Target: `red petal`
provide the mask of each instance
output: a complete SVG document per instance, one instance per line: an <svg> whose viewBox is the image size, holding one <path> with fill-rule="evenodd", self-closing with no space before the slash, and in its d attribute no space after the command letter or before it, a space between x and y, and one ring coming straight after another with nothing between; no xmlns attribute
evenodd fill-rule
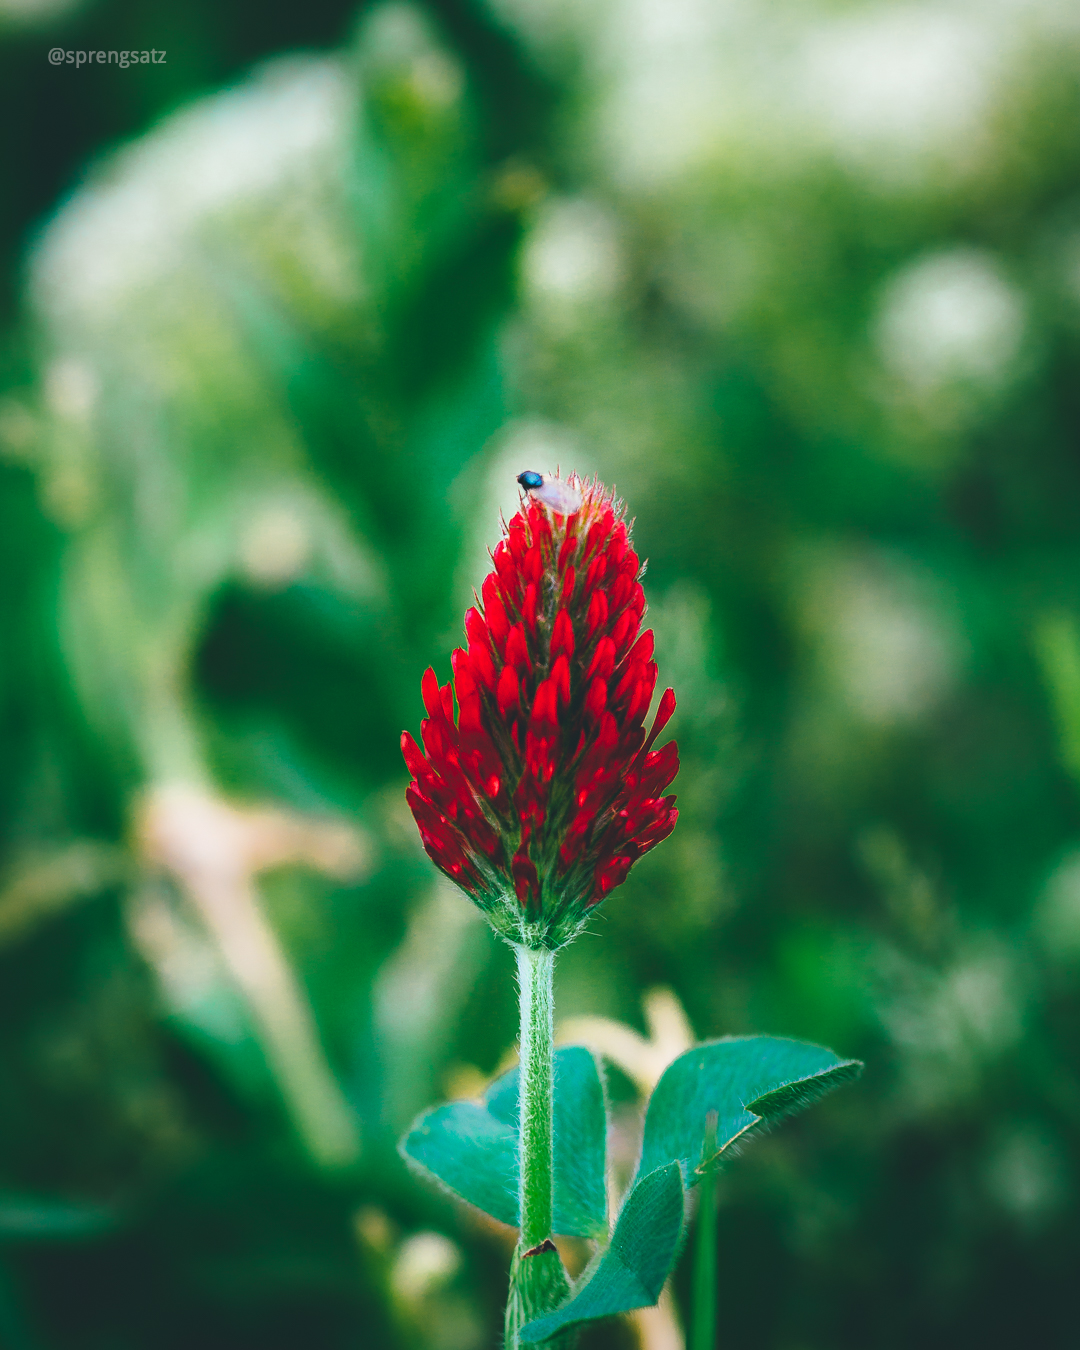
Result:
<svg viewBox="0 0 1080 1350"><path fill-rule="evenodd" d="M628 704L625 716L628 724L640 723L648 710L656 677L656 668L653 663L651 679L647 676L639 680L634 688L632 696Z"/></svg>
<svg viewBox="0 0 1080 1350"><path fill-rule="evenodd" d="M528 513L528 521L534 542L545 542L550 543L552 539L552 528L546 512L538 503L533 503L530 507Z"/></svg>
<svg viewBox="0 0 1080 1350"><path fill-rule="evenodd" d="M615 645L610 637L605 636L600 639L585 677L590 680L596 677L608 679L614 670L615 660Z"/></svg>
<svg viewBox="0 0 1080 1350"><path fill-rule="evenodd" d="M656 739L671 718L676 706L676 699L673 689L669 687L662 696L656 714L651 731L646 742L645 749L649 750Z"/></svg>
<svg viewBox="0 0 1080 1350"><path fill-rule="evenodd" d="M539 780L531 774L526 774L522 779L514 798L514 805L522 825L522 842L530 838L532 829L543 825L546 816L547 792Z"/></svg>
<svg viewBox="0 0 1080 1350"><path fill-rule="evenodd" d="M597 750L601 752L611 749L618 744L619 736L618 726L614 717L609 710L602 716L601 721L594 744Z"/></svg>
<svg viewBox="0 0 1080 1350"><path fill-rule="evenodd" d="M470 607L465 616L465 630L470 646L477 645L490 647L490 636L484 618L476 607Z"/></svg>
<svg viewBox="0 0 1080 1350"><path fill-rule="evenodd" d="M428 763L412 735L407 731L403 731L401 738L401 749L408 769L413 778L420 778L426 771L430 771Z"/></svg>
<svg viewBox="0 0 1080 1350"><path fill-rule="evenodd" d="M522 611L525 623L530 633L535 633L537 617L538 586L531 582L527 585Z"/></svg>
<svg viewBox="0 0 1080 1350"><path fill-rule="evenodd" d="M514 880L516 896L521 904L527 904L530 900L538 898L539 892L539 881L535 865L522 848L514 856L511 869Z"/></svg>
<svg viewBox="0 0 1080 1350"><path fill-rule="evenodd" d="M519 709L519 679L516 671L512 666L506 665L499 676L496 694L498 705L501 712L505 717L510 711Z"/></svg>
<svg viewBox="0 0 1080 1350"><path fill-rule="evenodd" d="M599 590L593 593L589 603L586 622L588 634L591 638L601 627L605 626L608 620L609 608L606 594Z"/></svg>
<svg viewBox="0 0 1080 1350"><path fill-rule="evenodd" d="M491 599L485 599L485 621L496 651L502 655L510 625L504 604L498 595L492 594ZM494 579L489 573L488 581ZM489 589L485 581L485 592Z"/></svg>
<svg viewBox="0 0 1080 1350"><path fill-rule="evenodd" d="M590 683L587 693L585 703L585 711L587 715L595 719L599 719L607 707L608 688L607 683L603 678L596 678Z"/></svg>
<svg viewBox="0 0 1080 1350"><path fill-rule="evenodd" d="M524 518L519 511L511 520L508 527L506 541L512 559L517 569L520 569L528 549L528 542Z"/></svg>
<svg viewBox="0 0 1080 1350"><path fill-rule="evenodd" d="M525 762L529 772L539 783L548 784L553 777L556 764L556 737L534 733L531 729L526 736Z"/></svg>
<svg viewBox="0 0 1080 1350"><path fill-rule="evenodd" d="M532 664L529 656L524 624L518 623L511 628L506 644L505 657L507 664L512 665L522 677L532 672Z"/></svg>
<svg viewBox="0 0 1080 1350"><path fill-rule="evenodd" d="M652 630L646 630L637 640L630 652L627 659L633 661L650 662L654 654L654 634Z"/></svg>
<svg viewBox="0 0 1080 1350"><path fill-rule="evenodd" d="M676 742L670 741L660 751L652 751L646 754L640 777L640 790L650 796L658 796L661 791L668 786L678 773L680 766Z"/></svg>
<svg viewBox="0 0 1080 1350"><path fill-rule="evenodd" d="M600 902L612 890L623 882L633 864L634 858L623 856L616 856L598 866L594 875L596 892L589 903L590 906Z"/></svg>
<svg viewBox="0 0 1080 1350"><path fill-rule="evenodd" d="M433 668L429 667L424 673L421 684L421 689L424 705L429 717L437 717L441 710L441 704L438 681Z"/></svg>
<svg viewBox="0 0 1080 1350"><path fill-rule="evenodd" d="M574 635L573 626L568 612L564 609L560 609L555 619L552 630L551 647L552 656L556 656L561 652L565 652L568 657L572 657L574 650Z"/></svg>
<svg viewBox="0 0 1080 1350"><path fill-rule="evenodd" d="M543 561L539 543L534 543L525 556L522 572L527 582L539 586L543 573Z"/></svg>
<svg viewBox="0 0 1080 1350"><path fill-rule="evenodd" d="M633 635L637 630L639 618L632 610L627 609L618 617L611 631L611 636L616 647L617 653L621 654L626 646L633 640Z"/></svg>
<svg viewBox="0 0 1080 1350"><path fill-rule="evenodd" d="M612 702L621 705L625 704L637 684L644 677L645 669L643 665L631 662L629 658L622 668L622 674L612 696Z"/></svg>
<svg viewBox="0 0 1080 1350"><path fill-rule="evenodd" d="M624 573L616 577L614 581L608 589L608 600L612 612L618 612L627 607L635 583Z"/></svg>
<svg viewBox="0 0 1080 1350"><path fill-rule="evenodd" d="M484 608L484 617L488 621L487 608L494 601L501 601L498 573L489 572L485 577L481 589L481 597Z"/></svg>
<svg viewBox="0 0 1080 1350"><path fill-rule="evenodd" d="M521 591L514 558L505 541L500 541L493 553L492 558L500 581L502 585L504 598L514 602Z"/></svg>
<svg viewBox="0 0 1080 1350"><path fill-rule="evenodd" d="M614 516L610 507L605 507L600 517L591 527L588 533L583 554L583 560L587 559L594 551L602 548L604 543L611 534L614 522Z"/></svg>
<svg viewBox="0 0 1080 1350"><path fill-rule="evenodd" d="M496 682L496 669L490 652L486 644L476 644L471 646L468 653L470 664L477 680L481 684L489 691L494 690Z"/></svg>
<svg viewBox="0 0 1080 1350"><path fill-rule="evenodd" d="M550 678L557 690L559 702L564 706L570 702L570 676L569 663L566 654L562 652L555 661Z"/></svg>
<svg viewBox="0 0 1080 1350"><path fill-rule="evenodd" d="M531 725L540 730L549 728L555 731L558 727L558 693L556 681L552 675L540 682L536 692L531 715Z"/></svg>

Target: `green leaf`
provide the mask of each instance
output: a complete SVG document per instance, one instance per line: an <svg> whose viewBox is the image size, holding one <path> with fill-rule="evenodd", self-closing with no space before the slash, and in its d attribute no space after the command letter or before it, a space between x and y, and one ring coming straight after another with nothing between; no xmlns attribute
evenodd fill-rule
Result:
<svg viewBox="0 0 1080 1350"><path fill-rule="evenodd" d="M460 1198L509 1226L517 1226L519 1218L517 1138L518 1102L518 1072L516 1068L496 1079L480 1102L453 1102L423 1113L399 1146L403 1155ZM606 1171L606 1113L601 1079L592 1053L583 1047L564 1047L555 1053L554 1144L554 1231L560 1235L598 1238L607 1234Z"/></svg>
<svg viewBox="0 0 1080 1350"><path fill-rule="evenodd" d="M554 1144L554 1232L563 1235L606 1239L608 1231L606 1164L607 1116L602 1080L593 1053L584 1047L566 1047L555 1052Z"/></svg>
<svg viewBox="0 0 1080 1350"><path fill-rule="evenodd" d="M671 1163L644 1176L630 1191L609 1245L573 1297L559 1309L524 1325L519 1339L527 1344L546 1340L568 1326L655 1304L676 1258L683 1227L684 1191L680 1166Z"/></svg>
<svg viewBox="0 0 1080 1350"><path fill-rule="evenodd" d="M513 1128L495 1117L483 1104L471 1102L453 1102L423 1113L399 1145L399 1150L406 1159L422 1169L454 1194L501 1222L513 1226L518 1224L516 1136Z"/></svg>
<svg viewBox="0 0 1080 1350"><path fill-rule="evenodd" d="M826 1048L794 1040L764 1036L721 1039L700 1044L676 1059L663 1074L649 1102L638 1174L643 1176L672 1161L680 1163L687 1185L694 1185L734 1142L774 1121L801 1110L840 1085L857 1077L863 1068L859 1061L842 1060ZM717 1116L715 1149L705 1156L706 1121L713 1110Z"/></svg>

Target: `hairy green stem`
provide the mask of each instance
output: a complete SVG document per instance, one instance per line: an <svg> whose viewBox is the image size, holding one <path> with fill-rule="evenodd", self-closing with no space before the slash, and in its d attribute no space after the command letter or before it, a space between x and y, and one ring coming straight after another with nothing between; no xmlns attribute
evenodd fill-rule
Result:
<svg viewBox="0 0 1080 1350"><path fill-rule="evenodd" d="M520 999L519 1121L520 1235L511 1270L510 1293L507 1307L505 1344L508 1350L518 1350L520 1328L527 1322L558 1306L569 1294L569 1285L560 1258L552 1243L553 1199L553 983L554 953L515 945Z"/></svg>
<svg viewBox="0 0 1080 1350"><path fill-rule="evenodd" d="M553 984L554 954L549 951L516 947L520 1003L520 1221L521 1243L525 1249L531 1249L551 1237L553 1206Z"/></svg>

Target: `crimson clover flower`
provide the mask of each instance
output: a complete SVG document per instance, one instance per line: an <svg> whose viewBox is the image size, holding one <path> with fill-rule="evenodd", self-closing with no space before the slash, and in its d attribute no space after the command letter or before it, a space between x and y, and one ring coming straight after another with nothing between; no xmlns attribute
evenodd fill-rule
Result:
<svg viewBox="0 0 1080 1350"><path fill-rule="evenodd" d="M639 632L645 605L639 558L632 548L623 506L599 483L570 476L565 484L554 478L550 494L529 493L491 555L494 565L464 623L469 647L452 652L453 680L441 687L430 667L421 681L427 717L421 724L423 751L408 732L402 734L402 751L413 778L406 795L427 853L439 868L474 900L504 937L531 947L558 948L579 932L587 913L624 880L634 862L672 832L676 820L675 797L661 795L679 770L677 747L673 740L656 751L652 746L675 709L674 690L666 689L648 735L643 724L658 680L652 631ZM542 497L581 506L566 516L544 505Z"/></svg>

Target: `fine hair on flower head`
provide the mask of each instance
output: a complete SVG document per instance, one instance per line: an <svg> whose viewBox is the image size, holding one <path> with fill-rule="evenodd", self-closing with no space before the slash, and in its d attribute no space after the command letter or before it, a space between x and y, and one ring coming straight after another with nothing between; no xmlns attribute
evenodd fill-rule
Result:
<svg viewBox="0 0 1080 1350"><path fill-rule="evenodd" d="M674 796L663 795L679 768L676 742L653 748L675 708L674 690L666 689L649 732L644 723L658 679L652 631L640 632L645 606L641 563L633 549L624 505L596 479L545 477L535 492L530 485L542 476L527 472L522 503L490 555L493 565L464 621L468 647L452 652L453 679L442 687L429 667L421 683L427 717L421 724L422 749L408 732L402 733L403 754L412 777L406 796L430 859L484 910L495 929L514 942L555 949L577 935L589 911L625 879L634 862L672 832L677 816ZM563 516L544 500L565 504L579 508Z"/></svg>

